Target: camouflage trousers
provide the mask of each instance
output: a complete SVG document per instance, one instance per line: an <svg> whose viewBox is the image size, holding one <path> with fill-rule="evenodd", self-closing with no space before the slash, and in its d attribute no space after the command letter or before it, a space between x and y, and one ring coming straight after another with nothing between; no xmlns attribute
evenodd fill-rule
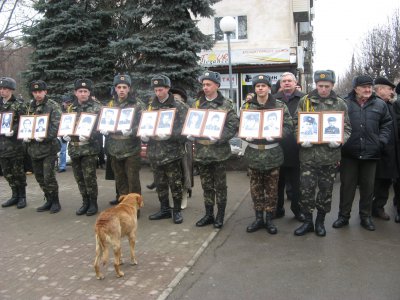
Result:
<svg viewBox="0 0 400 300"><path fill-rule="evenodd" d="M156 185L157 189L157 193L160 201L165 201L169 196L169 188L170 188L174 204L174 208L181 210L180 209L182 198L182 191L183 187L182 180L182 173L181 160L177 160L163 165L156 166L152 166Z"/></svg>
<svg viewBox="0 0 400 300"><path fill-rule="evenodd" d="M0 158L0 163L3 174L3 175L7 181L10 187L13 188L23 187L27 185L26 180L26 175L24 170L24 166L23 157L13 158L9 157L11 158Z"/></svg>
<svg viewBox="0 0 400 300"><path fill-rule="evenodd" d="M300 199L299 203L301 211L304 213L312 213L315 207L319 211L327 213L331 211L332 194L333 186L336 174L337 166L336 163L330 165L318 166L307 164L300 164ZM315 198L316 189L318 186L318 192Z"/></svg>
<svg viewBox="0 0 400 300"><path fill-rule="evenodd" d="M83 198L92 197L97 199L98 193L98 189L96 172L97 162L97 153L96 155L80 156L81 157L72 158L71 161L73 171L75 179L78 185L79 190Z"/></svg>
<svg viewBox="0 0 400 300"><path fill-rule="evenodd" d="M268 170L249 169L250 181L250 191L254 206L255 211L262 211L273 212L276 210L278 194L279 167Z"/></svg>
<svg viewBox="0 0 400 300"><path fill-rule="evenodd" d="M214 162L207 164L198 164L202 188L203 188L203 194L205 205L210 205L214 206L215 202L219 205L226 205L227 199L227 190L226 169L226 165L225 160L221 162Z"/></svg>
<svg viewBox="0 0 400 300"><path fill-rule="evenodd" d="M58 189L59 189L55 173L55 163L57 159L56 155L52 155L44 158L36 160L32 159L32 165L34 174L37 182L42 190L45 194L58 194Z"/></svg>
<svg viewBox="0 0 400 300"><path fill-rule="evenodd" d="M136 193L141 194L141 185L139 176L139 172L141 167L141 160L139 154L136 154L119 160L112 156L111 157L111 165L114 173L116 185L117 190L119 195L126 195L130 193Z"/></svg>

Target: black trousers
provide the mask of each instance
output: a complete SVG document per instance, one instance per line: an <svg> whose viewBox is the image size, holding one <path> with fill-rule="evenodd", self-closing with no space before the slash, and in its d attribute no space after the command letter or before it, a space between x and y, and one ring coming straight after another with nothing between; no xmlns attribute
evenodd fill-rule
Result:
<svg viewBox="0 0 400 300"><path fill-rule="evenodd" d="M285 186L290 185L290 194L291 206L290 208L295 215L300 213L299 203L300 193L300 165L292 167L280 167L280 171L278 185L278 195L277 210L283 209L284 205L284 200Z"/></svg>
<svg viewBox="0 0 400 300"><path fill-rule="evenodd" d="M392 179L388 178L375 178L374 193L374 197L372 207L374 210L383 208L386 204L389 197L389 189L393 182Z"/></svg>

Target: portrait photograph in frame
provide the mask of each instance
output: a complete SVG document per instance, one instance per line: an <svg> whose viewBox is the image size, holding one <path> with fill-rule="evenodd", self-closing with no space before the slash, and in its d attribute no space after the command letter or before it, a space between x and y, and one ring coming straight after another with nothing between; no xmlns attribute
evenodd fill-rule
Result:
<svg viewBox="0 0 400 300"><path fill-rule="evenodd" d="M163 134L167 135L171 135L173 127L175 116L175 109L168 109L164 110L159 110L159 113L158 120L155 132L155 135Z"/></svg>
<svg viewBox="0 0 400 300"><path fill-rule="evenodd" d="M35 116L31 115L23 115L21 116L20 116L17 139L22 139L27 138L31 139L33 138L33 134L35 121Z"/></svg>
<svg viewBox="0 0 400 300"><path fill-rule="evenodd" d="M77 114L75 113L64 113L61 115L60 122L58 132L58 136L60 136L73 135L75 127Z"/></svg>
<svg viewBox="0 0 400 300"><path fill-rule="evenodd" d="M321 141L323 143L336 142L343 143L344 135L344 112L333 111L329 112L322 112L322 120Z"/></svg>
<svg viewBox="0 0 400 300"><path fill-rule="evenodd" d="M103 131L114 132L116 131L117 123L118 118L120 109L119 108L107 107L102 107L100 114L97 130L100 131L105 130Z"/></svg>
<svg viewBox="0 0 400 300"><path fill-rule="evenodd" d="M201 131L202 131L205 118L207 111L202 109L198 109L190 108L187 113L185 121L182 132L182 135L201 136Z"/></svg>
<svg viewBox="0 0 400 300"><path fill-rule="evenodd" d="M281 109L277 109L265 110L263 111L263 115L262 132L261 137L264 138L269 137L280 138L282 137L283 125L283 109L279 108Z"/></svg>
<svg viewBox="0 0 400 300"><path fill-rule="evenodd" d="M0 134L4 134L9 133L12 131L13 121L14 113L12 112L3 112L0 117L1 121Z"/></svg>
<svg viewBox="0 0 400 300"><path fill-rule="evenodd" d="M75 128L74 135L81 135L86 137L90 137L92 133L92 131L96 122L97 116L97 114L89 113L81 113L79 119Z"/></svg>
<svg viewBox="0 0 400 300"><path fill-rule="evenodd" d="M158 111L143 111L141 115L141 117L140 121L137 135L140 136L144 135L147 136L153 136L155 131L157 121L158 117Z"/></svg>
<svg viewBox="0 0 400 300"><path fill-rule="evenodd" d="M299 112L298 115L298 143L307 142L315 143L319 143L320 139L319 140L320 130L320 114L318 113L306 112Z"/></svg>
<svg viewBox="0 0 400 300"><path fill-rule="evenodd" d="M220 138L224 126L227 113L226 111L216 110L208 110L202 135L202 136L207 137L214 137L218 139Z"/></svg>
<svg viewBox="0 0 400 300"><path fill-rule="evenodd" d="M239 137L244 138L254 138L258 139L260 137L261 119L262 115L262 111L258 110L242 110L241 113L240 118L239 133Z"/></svg>
<svg viewBox="0 0 400 300"><path fill-rule="evenodd" d="M33 137L36 138L45 138L47 137L47 133L49 120L49 115L47 114L45 115L36 115L35 118L34 132Z"/></svg>
<svg viewBox="0 0 400 300"><path fill-rule="evenodd" d="M135 109L132 107L128 108L125 108L120 110L118 121L118 125L117 126L116 131L128 130L131 129L134 116Z"/></svg>

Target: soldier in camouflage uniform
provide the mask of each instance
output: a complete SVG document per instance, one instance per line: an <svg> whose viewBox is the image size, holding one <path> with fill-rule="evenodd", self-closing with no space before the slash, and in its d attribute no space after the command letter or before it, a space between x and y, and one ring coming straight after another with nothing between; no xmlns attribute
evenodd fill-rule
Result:
<svg viewBox="0 0 400 300"><path fill-rule="evenodd" d="M45 138L41 138L37 137L33 139L23 138L28 147L28 152L32 160L32 164L35 177L44 194L45 203L36 209L37 212L51 211L49 213L57 213L62 209L59 200L59 189L55 174L55 163L57 159L57 154L60 150L60 144L57 138L57 133L61 115L61 108L59 104L47 97L47 85L43 80L33 81L30 85L30 90L34 98L29 104L27 111L29 115L43 115L47 114L49 116L48 123L47 134Z"/></svg>
<svg viewBox="0 0 400 300"><path fill-rule="evenodd" d="M188 109L187 105L180 101L175 100L173 94L169 92L171 85L171 81L167 76L161 75L156 75L150 81L156 95L149 104L148 110L175 109L175 116L171 135L160 134L156 136L150 137L142 135L141 137L144 142L148 142L147 152L149 160L153 169L157 192L161 207L159 211L149 216L149 220L157 220L171 218L171 211L169 207L169 189L170 187L173 200L173 211L172 215L174 224L179 224L183 222L183 218L181 212L181 206L183 194L182 173L181 161L185 153L185 149L184 145L186 138L181 135L181 133Z"/></svg>
<svg viewBox="0 0 400 300"><path fill-rule="evenodd" d="M97 199L98 195L98 189L96 171L98 154L100 150L99 140L98 137L99 133L92 129L90 137L81 135L77 136L64 136L63 139L69 143L68 148L68 152L71 159L72 167L75 179L78 185L79 190L82 196L82 206L76 212L77 216L85 214L89 216L96 214L98 211ZM90 79L77 79L74 83L74 92L76 99L68 109L68 113L76 112L78 119L83 112L88 113L98 114L101 108L101 104L96 100L92 100L91 93L93 83Z"/></svg>
<svg viewBox="0 0 400 300"><path fill-rule="evenodd" d="M232 102L224 97L218 90L221 82L220 74L216 72L206 71L199 79L203 87L203 93L198 100L194 102L193 107L199 109L225 110L227 114L220 139L212 137L206 138L195 138L188 136L188 139L195 140L195 160L198 164L202 187L205 205L205 216L196 223L196 226L201 227L212 223L215 228L221 228L223 224L227 199L226 164L226 160L231 156L231 150L229 140L234 137L237 132L239 121L236 113L234 112ZM214 218L214 207L216 201L218 209L216 218Z"/></svg>
<svg viewBox="0 0 400 300"><path fill-rule="evenodd" d="M16 83L14 79L7 77L2 77L0 80L0 94L1 98L0 105L0 113L7 112L13 112L13 117L12 130L4 135L0 135L0 163L3 174L10 186L12 191L12 195L10 199L2 203L2 207L8 207L16 205L18 209L26 207L26 176L24 170L24 164L23 160L24 156L24 147L22 141L17 139L17 135L19 123L19 119L21 115L25 114L25 106L23 102L16 99L12 92L16 89Z"/></svg>
<svg viewBox="0 0 400 300"><path fill-rule="evenodd" d="M136 193L141 194L141 185L139 175L141 164L140 154L141 148L141 142L137 134L138 125L140 120L141 111L145 108L144 104L130 93L131 83L131 79L129 75L115 75L113 83L116 94L116 99L109 102L109 107L118 107L122 109L127 108L134 108L134 115L131 129L111 133L104 130L100 132L106 136L106 151L111 159L111 165L115 178L117 195L125 195L131 193ZM118 199L110 202L113 206L118 203Z"/></svg>
<svg viewBox="0 0 400 300"><path fill-rule="evenodd" d="M283 164L284 156L283 151L279 143L280 138L276 138L268 136L262 139L254 139L248 136L245 140L249 143L245 151L244 156L248 163L250 179L250 189L251 195L254 205L256 219L252 224L247 227L247 232L254 232L261 228L266 227L269 234L277 234L277 228L272 222L273 214L276 209L277 204L278 192L279 166ZM252 82L256 95L243 105L242 110L248 110L283 109L283 123L282 138L286 137L292 132L293 128L292 118L286 105L281 101L276 99L270 94L271 84L269 77L262 75L253 76ZM264 210L266 213L265 224L264 221ZM279 127L281 124L274 124Z"/></svg>
<svg viewBox="0 0 400 300"><path fill-rule="evenodd" d="M338 164L341 158L341 142L332 142L321 144L312 144L309 142L302 142L300 152L300 200L299 204L301 209L305 216L305 221L299 228L295 230L294 234L300 236L314 231L314 226L312 216L313 210L317 207L317 214L315 222L315 233L319 236L326 236L326 231L324 226L325 214L331 211L332 191ZM329 70L321 70L314 73L314 80L316 84L316 89L306 95L299 101L298 108L298 112L344 111L344 123L343 142L346 142L351 133L351 126L345 101L336 95L332 90L335 83L335 75L333 71ZM315 191L318 185L319 192L315 198ZM296 125L299 117L295 116L294 121Z"/></svg>

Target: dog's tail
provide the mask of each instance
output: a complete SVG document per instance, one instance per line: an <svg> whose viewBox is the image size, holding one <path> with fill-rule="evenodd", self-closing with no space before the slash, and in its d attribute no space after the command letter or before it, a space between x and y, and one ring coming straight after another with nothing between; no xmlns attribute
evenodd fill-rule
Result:
<svg viewBox="0 0 400 300"><path fill-rule="evenodd" d="M101 258L101 262L103 266L107 264L108 263L109 255L109 251L107 246L106 245L106 236L103 232L103 234L96 233L96 258L99 259Z"/></svg>

